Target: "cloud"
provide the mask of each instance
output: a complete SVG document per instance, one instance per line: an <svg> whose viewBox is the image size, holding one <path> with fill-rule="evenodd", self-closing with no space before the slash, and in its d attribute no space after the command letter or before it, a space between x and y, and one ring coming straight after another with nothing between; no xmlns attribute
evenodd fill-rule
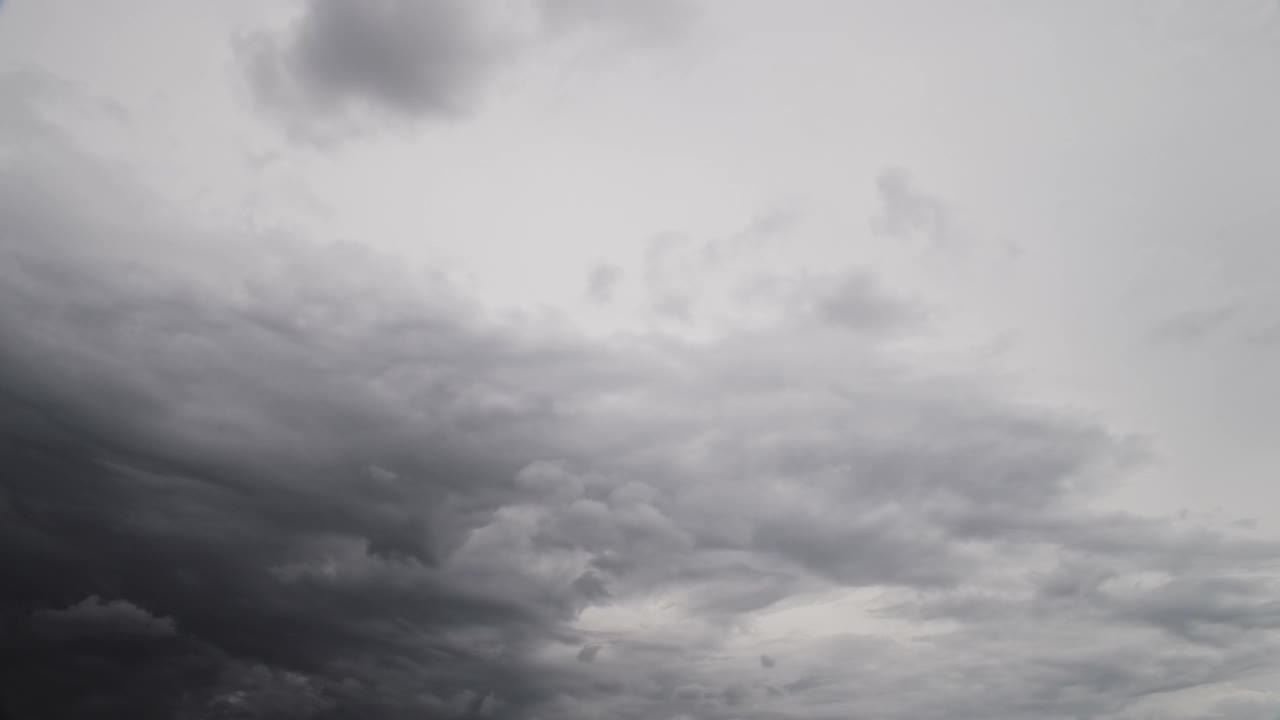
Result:
<svg viewBox="0 0 1280 720"><path fill-rule="evenodd" d="M701 291L701 281L714 262L708 246L676 233L663 233L649 240L645 255L645 281L652 309L657 316L684 321L690 321Z"/></svg>
<svg viewBox="0 0 1280 720"><path fill-rule="evenodd" d="M409 116L449 116L464 113L474 101L476 95L497 70L505 49L501 29L472 4L450 0L374 0L366 3L343 0L308 0L300 17L284 36L257 34L243 48L254 92L265 105L292 116L331 115L362 108Z"/></svg>
<svg viewBox="0 0 1280 720"><path fill-rule="evenodd" d="M813 312L824 321L856 331L885 331L918 324L920 317L920 311L906 303L890 297L878 287L875 277L866 271L850 271L825 282L813 304Z"/></svg>
<svg viewBox="0 0 1280 720"><path fill-rule="evenodd" d="M587 293L588 297L595 302L603 304L611 301L616 290L623 278L623 270L617 266L610 264L602 264L593 268L589 274Z"/></svg>
<svg viewBox="0 0 1280 720"><path fill-rule="evenodd" d="M1233 302L1213 306L1186 310L1170 316L1155 327L1150 336L1155 342L1182 344L1199 342L1207 339L1236 318L1239 309Z"/></svg>
<svg viewBox="0 0 1280 720"><path fill-rule="evenodd" d="M1280 344L1280 321L1274 321L1269 324L1266 324L1248 334L1246 342L1255 347L1262 348L1274 347Z"/></svg>
<svg viewBox="0 0 1280 720"><path fill-rule="evenodd" d="M544 27L552 35L586 31L605 32L620 38L629 45L651 46L669 43L683 33L690 23L693 13L693 4L685 0L655 0L643 3L635 3L624 0L537 0Z"/></svg>
<svg viewBox="0 0 1280 720"><path fill-rule="evenodd" d="M1280 345L1280 321L1273 321L1273 322L1253 331L1247 335L1246 342L1251 345L1258 348L1271 348Z"/></svg>
<svg viewBox="0 0 1280 720"><path fill-rule="evenodd" d="M921 238L932 248L945 248L952 242L954 232L947 207L941 200L917 188L907 172L899 168L890 168L881 172L876 181L876 187L880 203L880 210L872 222L872 230L878 234L901 240Z"/></svg>
<svg viewBox="0 0 1280 720"><path fill-rule="evenodd" d="M127 173L31 115L7 116L0 179L0 439L0 606L6 630L4 694L16 716L177 718L622 717L1117 718L1272 667L1278 648L1273 540L1094 508L1095 493L1133 467L1135 450L1126 437L1091 421L1010 401L1000 388L954 368L934 373L889 345L828 323L782 321L697 342L641 333L595 342L536 319L497 319L442 278L354 244L292 237L251 237L170 211ZM867 283L835 272L813 297L865 301Z"/></svg>
<svg viewBox="0 0 1280 720"><path fill-rule="evenodd" d="M33 613L32 620L35 626L48 632L62 634L117 634L155 636L173 635L176 631L173 618L157 617L125 600L114 600L104 604L98 596L93 595L65 609L42 609Z"/></svg>
<svg viewBox="0 0 1280 720"><path fill-rule="evenodd" d="M585 663L589 663L594 662L600 650L600 646L596 645L587 645L580 650L577 656L578 660Z"/></svg>
<svg viewBox="0 0 1280 720"><path fill-rule="evenodd" d="M472 112L507 68L519 58L555 43L561 36L606 29L612 37L635 46L652 46L674 35L686 20L685 4L678 2L622 3L599 0L539 0L527 8L473 3L462 0L306 0L292 24L279 31L258 31L243 38L237 47L254 97L296 136L320 142L334 141L375 121L459 118Z"/></svg>

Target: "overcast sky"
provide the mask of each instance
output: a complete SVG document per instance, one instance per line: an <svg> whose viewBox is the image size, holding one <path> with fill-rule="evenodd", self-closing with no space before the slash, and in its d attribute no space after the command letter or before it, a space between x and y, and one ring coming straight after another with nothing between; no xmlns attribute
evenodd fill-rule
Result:
<svg viewBox="0 0 1280 720"><path fill-rule="evenodd" d="M1280 710L1280 219L1280 4L1273 0L920 1L772 0L117 0L8 0L0 6L0 569L0 719L281 719L1274 720Z"/></svg>

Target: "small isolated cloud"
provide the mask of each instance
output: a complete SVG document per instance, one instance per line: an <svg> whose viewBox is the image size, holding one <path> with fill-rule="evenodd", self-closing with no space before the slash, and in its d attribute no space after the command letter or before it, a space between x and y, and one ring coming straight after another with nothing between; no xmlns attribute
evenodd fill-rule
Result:
<svg viewBox="0 0 1280 720"><path fill-rule="evenodd" d="M462 0L307 0L295 21L282 31L259 31L244 38L238 47L252 93L263 107L285 121L286 127L299 136L318 141L329 141L374 120L418 120L426 118L456 118L470 113L503 71L518 58L578 31L604 31L615 45L654 46L676 35L685 22L686 4L672 1L637 3L596 0L540 0L527 8Z"/></svg>
<svg viewBox="0 0 1280 720"><path fill-rule="evenodd" d="M143 609L125 600L115 600L104 602L96 595L91 595L79 602L64 609L45 609L34 611L32 621L38 629L54 634L94 636L101 635L126 635L159 637L175 635L176 631L174 619L167 617L157 617Z"/></svg>
<svg viewBox="0 0 1280 720"><path fill-rule="evenodd" d="M876 234L903 240L921 237L934 247L941 248L948 245L953 235L948 209L941 200L919 189L906 171L899 168L891 168L883 171L878 177L876 183L880 204L879 212L872 221L872 229Z"/></svg>
<svg viewBox="0 0 1280 720"><path fill-rule="evenodd" d="M621 268L612 264L602 264L592 268L588 276L587 285L587 294L590 299L599 304L605 304L611 301L618 286L622 281L624 274Z"/></svg>
<svg viewBox="0 0 1280 720"><path fill-rule="evenodd" d="M360 108L407 116L444 116L461 114L469 108L476 94L496 71L505 49L502 30L474 4L455 0L310 0L292 27L284 35L257 34L244 47L253 90L265 105L290 116L331 115Z"/></svg>
<svg viewBox="0 0 1280 720"><path fill-rule="evenodd" d="M1173 344L1187 344L1206 340L1221 330L1237 316L1239 310L1232 302L1206 307L1195 308L1177 313L1167 318L1153 329L1151 337L1154 341Z"/></svg>

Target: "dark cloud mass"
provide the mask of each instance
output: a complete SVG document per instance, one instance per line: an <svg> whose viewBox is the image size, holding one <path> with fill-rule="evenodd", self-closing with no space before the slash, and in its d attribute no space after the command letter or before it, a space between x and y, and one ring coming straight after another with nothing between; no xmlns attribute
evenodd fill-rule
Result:
<svg viewBox="0 0 1280 720"><path fill-rule="evenodd" d="M536 321L496 320L434 273L418 272L357 245L240 234L183 218L17 98L5 126L0 189L0 594L4 637L3 711L13 718L845 718L1146 718L1154 700L1237 681L1272 667L1280 619L1272 565L1280 546L1249 534L1092 509L1093 492L1135 462L1133 444L1092 423L1007 402L981 380L928 375L843 326L896 323L857 274L831 286L825 323L788 322L695 344L650 334L593 342ZM339 58L354 65L316 80L326 93L373 92L405 107L430 107L456 88L432 75L368 81L399 54L467 64L480 46L369 48L364 23L394 23L387 2L359 8L314 2L287 57L317 72ZM791 611L797 599L864 590L879 598L868 622L907 623L907 634L818 627L755 641L747 619ZM417 22L455 29L460 9L429 2L409 12ZM1266 698L1242 692L1218 703L1219 717L1253 717ZM343 50L315 48L349 12L359 16ZM658 272L675 299L683 285Z"/></svg>

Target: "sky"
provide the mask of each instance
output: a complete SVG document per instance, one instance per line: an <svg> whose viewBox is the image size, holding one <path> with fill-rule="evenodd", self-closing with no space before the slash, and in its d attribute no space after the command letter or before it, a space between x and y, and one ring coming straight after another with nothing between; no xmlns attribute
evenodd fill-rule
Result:
<svg viewBox="0 0 1280 720"><path fill-rule="evenodd" d="M273 2L9 0L0 5L0 713L2 720L139 719L837 720L1273 720L1280 715L1280 374L1280 5L1274 0L969 0L292 0Z"/></svg>

